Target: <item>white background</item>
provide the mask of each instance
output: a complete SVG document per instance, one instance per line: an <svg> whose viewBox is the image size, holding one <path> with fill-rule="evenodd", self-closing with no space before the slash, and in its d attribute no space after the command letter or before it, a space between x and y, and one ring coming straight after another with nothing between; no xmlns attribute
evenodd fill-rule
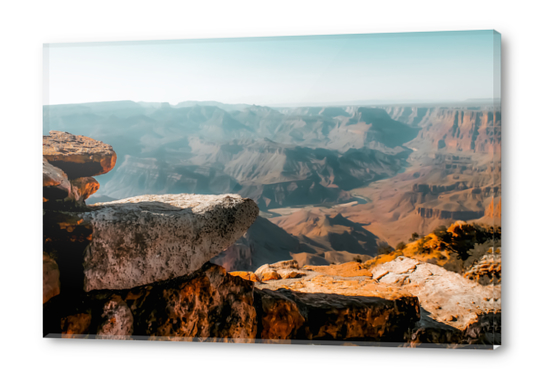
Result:
<svg viewBox="0 0 542 379"><path fill-rule="evenodd" d="M456 378L464 376L523 377L540 377L540 315L541 229L538 224L540 213L541 120L539 108L541 104L540 14L533 1L317 1L136 1L12 1L0 5L0 112L1 141L0 252L0 377L142 377L323 377L423 377ZM459 30L495 29L503 34L503 224L504 238L503 347L495 351L459 351L341 347L200 344L139 342L46 340L41 338L41 202L40 198L41 162L42 43L219 37Z"/></svg>

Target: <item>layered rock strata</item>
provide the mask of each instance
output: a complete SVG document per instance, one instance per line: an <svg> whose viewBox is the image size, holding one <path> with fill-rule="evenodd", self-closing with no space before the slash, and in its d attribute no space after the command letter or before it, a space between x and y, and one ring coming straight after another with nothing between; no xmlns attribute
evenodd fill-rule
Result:
<svg viewBox="0 0 542 379"><path fill-rule="evenodd" d="M43 157L51 164L59 168L66 173L69 179L74 179L99 175L107 173L115 166L116 160L116 154L111 146L88 137L73 135L69 133L56 131L51 131L49 136L43 136Z"/></svg>

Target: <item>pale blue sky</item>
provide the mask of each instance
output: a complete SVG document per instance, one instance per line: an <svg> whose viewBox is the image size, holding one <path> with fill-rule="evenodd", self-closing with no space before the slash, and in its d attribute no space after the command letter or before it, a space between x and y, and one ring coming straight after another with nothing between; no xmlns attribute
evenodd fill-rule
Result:
<svg viewBox="0 0 542 379"><path fill-rule="evenodd" d="M373 100L388 101L459 101L471 98L492 98L494 93L494 56L500 56L500 35L492 31L407 33L328 36L256 38L66 44L45 45L45 70L49 104L59 104L122 100L176 103L189 100L270 105L274 104L344 102Z"/></svg>

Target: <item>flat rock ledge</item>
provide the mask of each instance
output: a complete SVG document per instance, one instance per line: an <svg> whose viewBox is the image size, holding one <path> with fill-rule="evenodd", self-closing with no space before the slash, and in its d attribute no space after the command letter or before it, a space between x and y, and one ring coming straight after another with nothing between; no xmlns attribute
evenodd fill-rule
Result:
<svg viewBox="0 0 542 379"><path fill-rule="evenodd" d="M199 269L212 258L231 245L246 232L258 216L259 210L254 201L242 198L238 195L200 195L179 194L175 195L151 195L139 196L107 203L99 203L92 206L92 211L79 214L90 225L93 231L92 241L85 251L83 259L84 281L84 291L103 289L128 289L190 274Z"/></svg>
<svg viewBox="0 0 542 379"><path fill-rule="evenodd" d="M43 156L49 163L65 172L70 180L82 177L94 176L104 174L110 171L115 165L117 157L112 147L109 145L91 138L83 136L73 135L69 133L56 131L50 131L49 136L43 136Z"/></svg>

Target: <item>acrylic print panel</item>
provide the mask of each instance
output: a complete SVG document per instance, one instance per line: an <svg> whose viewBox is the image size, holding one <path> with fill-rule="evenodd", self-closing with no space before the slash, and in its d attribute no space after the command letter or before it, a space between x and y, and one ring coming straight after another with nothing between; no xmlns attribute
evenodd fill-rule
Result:
<svg viewBox="0 0 542 379"><path fill-rule="evenodd" d="M43 325L45 337L246 342L460 348L492 348L500 344L501 230L500 35L494 31L446 32L61 44L45 45L45 102L43 110Z"/></svg>

